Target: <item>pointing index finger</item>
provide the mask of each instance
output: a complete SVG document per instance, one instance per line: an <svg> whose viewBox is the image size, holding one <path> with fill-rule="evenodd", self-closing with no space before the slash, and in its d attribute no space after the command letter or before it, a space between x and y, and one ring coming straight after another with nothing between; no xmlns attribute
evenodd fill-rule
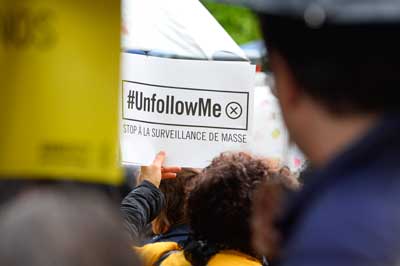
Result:
<svg viewBox="0 0 400 266"><path fill-rule="evenodd" d="M167 166L169 167L164 167L161 169L162 173L172 172L173 173L177 173L181 171L182 170L181 167L175 166Z"/></svg>

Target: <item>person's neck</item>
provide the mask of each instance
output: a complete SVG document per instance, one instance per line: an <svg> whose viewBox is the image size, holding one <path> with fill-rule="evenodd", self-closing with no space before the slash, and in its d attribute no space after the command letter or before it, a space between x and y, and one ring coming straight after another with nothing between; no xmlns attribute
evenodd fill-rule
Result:
<svg viewBox="0 0 400 266"><path fill-rule="evenodd" d="M378 115L355 115L347 116L327 115L326 113L324 119L319 119L312 130L313 133L305 137L305 149L308 157L314 166L319 167L323 167L347 148L350 144L359 139L369 131L376 123L379 117Z"/></svg>

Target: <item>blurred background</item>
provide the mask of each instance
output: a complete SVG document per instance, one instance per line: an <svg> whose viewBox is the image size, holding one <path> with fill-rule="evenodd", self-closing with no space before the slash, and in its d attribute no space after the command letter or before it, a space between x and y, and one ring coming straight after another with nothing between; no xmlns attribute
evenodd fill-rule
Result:
<svg viewBox="0 0 400 266"><path fill-rule="evenodd" d="M216 19L224 28L235 41L237 43L241 45L245 44L249 42L256 41L261 39L261 34L259 30L258 22L254 14L249 10L245 8L237 6L218 3L211 1L203 0L202 3ZM240 20L236 19L240 16Z"/></svg>

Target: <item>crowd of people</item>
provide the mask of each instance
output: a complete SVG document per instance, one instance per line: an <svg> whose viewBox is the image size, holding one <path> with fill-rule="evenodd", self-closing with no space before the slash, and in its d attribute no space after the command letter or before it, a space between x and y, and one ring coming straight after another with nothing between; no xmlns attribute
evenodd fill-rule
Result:
<svg viewBox="0 0 400 266"><path fill-rule="evenodd" d="M274 223L279 213L280 203L286 191L297 191L300 187L298 180L286 168L280 167L277 161L264 158L258 158L244 152L234 153L224 153L215 158L208 167L201 169L173 167L163 167L166 153L160 152L150 166L143 166L137 179L138 184L121 202L118 214L116 206L104 192L95 187L85 187L75 184L28 184L21 188L16 199L5 201L0 221L0 231L2 235L0 242L0 265L130 265L134 266L171 265L268 265L268 261L272 261L277 253L279 235ZM254 245L256 235L263 238L264 247ZM269 210L266 215L265 208Z"/></svg>
<svg viewBox="0 0 400 266"><path fill-rule="evenodd" d="M144 265L192 265L196 266L207 265L227 265L227 260L236 265L266 265L267 259L263 254L255 249L252 240L257 230L253 233L252 217L253 203L258 191L268 189L268 193L262 197L263 203L271 205L271 213L277 213L278 205L283 189L296 190L299 186L297 180L289 172L279 168L273 160L257 159L246 153L225 153L215 158L209 166L201 171L193 169L184 169L178 173L175 180L165 179L161 180L152 178L156 176L161 177L161 162L165 155L160 153L151 167L155 172L145 170L147 176L140 177L145 181L125 198L122 204L122 211L127 213L128 228L133 238L139 239L140 231L146 229L143 225L148 224L153 220L153 232L157 235L136 250L143 260ZM268 219L259 214L257 219L268 221L271 233L276 234L272 217ZM157 217L153 217L148 210L160 210ZM271 240L271 247L278 244Z"/></svg>
<svg viewBox="0 0 400 266"><path fill-rule="evenodd" d="M219 155L204 169L169 167L164 165L166 154L160 151L150 166L142 166L135 187L120 201L111 187L79 184L72 182L21 180L0 180L0 266L86 266L90 265L119 266L232 266L236 265L333 266L398 265L400 260L400 165L397 158L400 151L400 120L397 88L400 84L400 41L395 37L400 29L400 3L391 0L369 1L311 1L261 0L247 2L257 11L275 79L275 89L290 136L307 156L310 166L299 178L293 176L288 168L271 158L260 158L244 152L226 152Z"/></svg>

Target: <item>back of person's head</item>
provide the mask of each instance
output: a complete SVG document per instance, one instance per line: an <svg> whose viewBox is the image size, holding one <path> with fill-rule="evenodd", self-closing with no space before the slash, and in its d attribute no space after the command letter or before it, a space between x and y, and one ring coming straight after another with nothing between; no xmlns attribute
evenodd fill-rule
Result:
<svg viewBox="0 0 400 266"><path fill-rule="evenodd" d="M68 191L57 189L42 188L21 195L15 200L10 202L1 209L0 226L0 265L15 266L55 266L108 266L112 265L125 266L131 266L140 265L138 260L131 248L131 244L127 235L124 231L118 213L113 210L108 201L102 195L84 190Z"/></svg>
<svg viewBox="0 0 400 266"><path fill-rule="evenodd" d="M204 169L195 183L188 197L187 210L193 235L191 241L189 241L185 248L185 256L194 266L201 265L206 265L211 256L221 250L231 249L241 251L249 254L254 255L251 242L251 228L250 224L251 216L252 199L258 185L264 180L271 177L275 172L271 165L267 161L255 158L245 153L223 153L212 161L211 165Z"/></svg>
<svg viewBox="0 0 400 266"><path fill-rule="evenodd" d="M400 29L400 23L377 23L373 24L368 22L348 24L344 23L334 24L327 23L315 26L310 25L303 19L295 19L289 16L263 15L259 17L270 55L279 54L288 66L292 75L297 83L299 88L333 114L381 113L385 111L400 110L397 94L397 89L400 85L400 55L398 51L400 40L396 36Z"/></svg>
<svg viewBox="0 0 400 266"><path fill-rule="evenodd" d="M39 179L33 178L18 178L0 179L0 206L9 202L13 200L26 191L32 190L43 189L47 187L51 187L55 189L66 190L73 190L77 189L88 190L92 190L102 194L115 204L119 204L121 202L123 194L121 192L122 187L121 186L96 183L83 182L64 179L59 179L55 178L54 180Z"/></svg>
<svg viewBox="0 0 400 266"><path fill-rule="evenodd" d="M284 209L284 200L289 194L299 190L301 187L300 183L296 177L290 172L289 168L283 167L277 173L264 181L258 188L253 201L252 214L252 230L253 246L257 253L267 257L271 260L275 259L279 254L281 247L280 234L277 225Z"/></svg>
<svg viewBox="0 0 400 266"><path fill-rule="evenodd" d="M157 234L164 233L174 226L180 225L187 224L187 221L185 213L185 203L187 188L188 184L200 174L200 170L192 168L184 168L178 174L177 172L177 177L173 179L163 179L160 184L160 189L163 193L165 197L165 205L158 216L153 223L153 232Z"/></svg>

